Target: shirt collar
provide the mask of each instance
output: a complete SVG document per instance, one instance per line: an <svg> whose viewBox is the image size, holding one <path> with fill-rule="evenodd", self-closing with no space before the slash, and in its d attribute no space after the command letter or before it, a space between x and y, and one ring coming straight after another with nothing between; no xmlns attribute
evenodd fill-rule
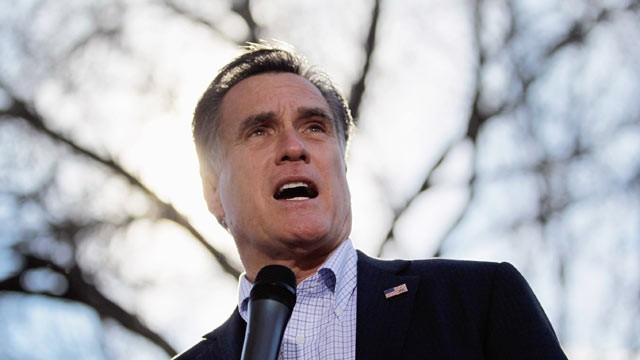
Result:
<svg viewBox="0 0 640 360"><path fill-rule="evenodd" d="M298 285L298 290L302 289L311 282L316 281L321 281L326 285L329 290L335 294L336 302L336 307L341 306L346 302L356 286L356 271L348 271L356 268L357 260L357 254L349 238L347 238L336 250L323 265L321 265L316 273L308 278ZM248 322L248 306L250 291L254 285L246 278L246 273L242 273L239 278L238 299L238 306L241 317Z"/></svg>

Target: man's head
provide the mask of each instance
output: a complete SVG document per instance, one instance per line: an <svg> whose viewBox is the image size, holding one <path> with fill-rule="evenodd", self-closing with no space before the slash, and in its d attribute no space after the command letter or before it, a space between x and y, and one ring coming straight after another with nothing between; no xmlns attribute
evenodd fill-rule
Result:
<svg viewBox="0 0 640 360"><path fill-rule="evenodd" d="M352 121L344 98L326 76L308 68L301 57L289 51L261 46L254 46L221 70L198 104L194 119L194 136L200 159L204 191L209 209L233 236L250 280L262 266L271 263L280 263L293 268L300 277L319 266L334 249L348 236L351 228L350 196L346 178L345 152Z"/></svg>
<svg viewBox="0 0 640 360"><path fill-rule="evenodd" d="M222 68L207 89L198 103L194 113L193 126L193 135L201 167L209 167L214 170L223 151L219 148L219 136L218 127L220 123L220 108L224 97L231 88L244 79L256 75L264 73L292 73L307 79L320 91L330 107L341 137L341 143L345 156L349 138L354 126L347 101L328 75L308 65L305 58L289 49L282 47L262 43L248 45L245 52Z"/></svg>

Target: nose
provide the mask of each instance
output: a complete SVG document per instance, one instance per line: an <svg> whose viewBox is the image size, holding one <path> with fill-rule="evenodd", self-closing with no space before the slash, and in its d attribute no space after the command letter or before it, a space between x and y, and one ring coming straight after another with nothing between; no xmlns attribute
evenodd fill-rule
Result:
<svg viewBox="0 0 640 360"><path fill-rule="evenodd" d="M287 129L280 134L279 145L278 143L280 155L276 158L279 164L289 161L302 161L305 163L309 163L310 159L310 155L307 149L305 141L295 129Z"/></svg>

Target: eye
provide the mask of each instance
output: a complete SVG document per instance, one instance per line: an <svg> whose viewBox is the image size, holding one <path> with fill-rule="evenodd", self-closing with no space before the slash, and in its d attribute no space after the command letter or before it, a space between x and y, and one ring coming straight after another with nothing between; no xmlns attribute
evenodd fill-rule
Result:
<svg viewBox="0 0 640 360"><path fill-rule="evenodd" d="M326 125L321 123L310 123L307 127L307 131L314 133L325 133L326 131Z"/></svg>
<svg viewBox="0 0 640 360"><path fill-rule="evenodd" d="M263 136L267 134L267 128L263 126L261 126L259 127L253 128L253 129L249 131L248 136L251 137L258 137Z"/></svg>

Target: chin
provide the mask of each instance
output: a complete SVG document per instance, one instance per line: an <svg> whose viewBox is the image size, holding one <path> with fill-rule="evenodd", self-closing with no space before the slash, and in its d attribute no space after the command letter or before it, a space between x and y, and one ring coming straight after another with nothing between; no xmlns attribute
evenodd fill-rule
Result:
<svg viewBox="0 0 640 360"><path fill-rule="evenodd" d="M318 224L299 224L291 225L287 226L288 231L285 237L286 238L293 242L305 243L316 242L322 241L322 240L327 238L329 234L329 230L326 226Z"/></svg>

